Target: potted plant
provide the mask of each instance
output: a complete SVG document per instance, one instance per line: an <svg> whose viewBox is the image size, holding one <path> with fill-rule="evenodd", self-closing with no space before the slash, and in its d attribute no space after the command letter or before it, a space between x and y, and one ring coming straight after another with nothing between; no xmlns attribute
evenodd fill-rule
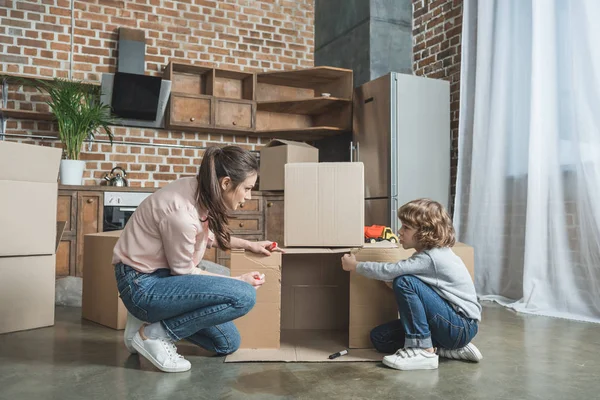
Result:
<svg viewBox="0 0 600 400"><path fill-rule="evenodd" d="M56 78L51 81L34 80L35 87L49 95L47 103L55 117L58 125L59 137L64 146L64 158L61 162L60 173L60 180L62 184L71 185L81 185L85 161L79 160L80 154L84 141L89 138L95 138L95 134L102 130L108 135L111 145L114 137L110 126L116 123L116 119L111 116L110 107L100 102L100 91L99 87L75 81Z"/></svg>
<svg viewBox="0 0 600 400"><path fill-rule="evenodd" d="M89 138L95 138L96 133L102 130L108 135L111 145L114 137L110 126L115 124L119 121L111 116L110 107L100 102L100 88L86 83L58 78L51 80L45 80L26 78L8 78L11 80L27 86L33 86L41 92L47 94L49 98L46 102L54 116L58 126L59 138L63 144L63 150L64 158L61 162L60 169L60 180L62 184L71 185L81 185L86 161L79 160L80 154L84 141Z"/></svg>

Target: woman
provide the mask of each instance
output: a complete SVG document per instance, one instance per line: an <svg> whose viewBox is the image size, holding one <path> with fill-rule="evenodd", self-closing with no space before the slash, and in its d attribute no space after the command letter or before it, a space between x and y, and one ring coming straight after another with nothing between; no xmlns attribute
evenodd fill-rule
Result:
<svg viewBox="0 0 600 400"><path fill-rule="evenodd" d="M197 177L178 179L147 198L136 210L126 226L114 249L113 262L120 296L129 312L125 333L125 344L131 353L140 353L163 372L182 372L191 369L191 364L177 353L175 342L185 339L208 350L224 355L236 351L240 343L239 333L232 321L248 313L255 303L257 289L266 281L257 271L235 277L228 277L211 273L197 267L201 261L206 249L215 245L222 249L243 249L268 256L270 241L252 242L231 236L228 227L228 213L249 199L257 178L258 162L250 152L234 146L228 146L223 148L213 147L206 151Z"/></svg>

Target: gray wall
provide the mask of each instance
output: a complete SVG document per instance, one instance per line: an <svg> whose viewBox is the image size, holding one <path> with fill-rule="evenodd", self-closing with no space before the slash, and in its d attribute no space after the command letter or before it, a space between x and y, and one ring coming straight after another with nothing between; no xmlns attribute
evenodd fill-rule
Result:
<svg viewBox="0 0 600 400"><path fill-rule="evenodd" d="M315 66L325 65L352 69L354 73L354 85L358 86L392 71L408 73L412 73L412 0L315 0Z"/></svg>

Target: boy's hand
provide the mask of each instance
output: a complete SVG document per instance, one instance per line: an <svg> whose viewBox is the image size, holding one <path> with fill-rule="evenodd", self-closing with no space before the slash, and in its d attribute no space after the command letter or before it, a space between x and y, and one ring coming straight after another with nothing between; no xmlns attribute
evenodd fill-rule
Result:
<svg viewBox="0 0 600 400"><path fill-rule="evenodd" d="M345 254L342 258L342 266L345 271L352 272L350 271L355 271L358 263L354 254Z"/></svg>

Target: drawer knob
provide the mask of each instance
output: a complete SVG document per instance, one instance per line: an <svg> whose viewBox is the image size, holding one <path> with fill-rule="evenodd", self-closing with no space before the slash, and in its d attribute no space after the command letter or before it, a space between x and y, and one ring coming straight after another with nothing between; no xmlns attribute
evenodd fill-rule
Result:
<svg viewBox="0 0 600 400"><path fill-rule="evenodd" d="M244 208L244 204L242 204L244 203L240 204L240 208Z"/></svg>
<svg viewBox="0 0 600 400"><path fill-rule="evenodd" d="M236 123L238 122L234 121L232 123L234 126L238 124Z"/></svg>
<svg viewBox="0 0 600 400"><path fill-rule="evenodd" d="M273 203L272 202L268 202L267 205L267 207L272 207L273 205Z"/></svg>
<svg viewBox="0 0 600 400"><path fill-rule="evenodd" d="M194 122L195 120L194 116L193 118L192 116L190 119L191 122Z"/></svg>
<svg viewBox="0 0 600 400"><path fill-rule="evenodd" d="M87 203L89 204L93 203L93 199L89 198L88 200L87 198Z"/></svg>
<svg viewBox="0 0 600 400"><path fill-rule="evenodd" d="M239 225L239 227L244 227L244 223L242 222L240 222Z"/></svg>

